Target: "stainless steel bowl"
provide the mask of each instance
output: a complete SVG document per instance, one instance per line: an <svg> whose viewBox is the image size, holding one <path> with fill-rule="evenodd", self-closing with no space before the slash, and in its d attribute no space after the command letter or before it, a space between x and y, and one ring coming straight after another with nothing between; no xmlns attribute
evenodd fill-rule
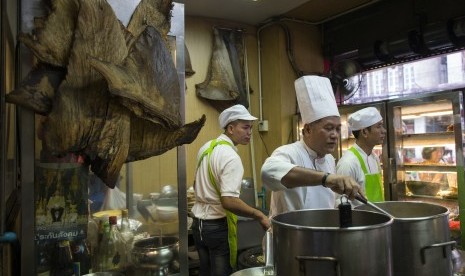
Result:
<svg viewBox="0 0 465 276"><path fill-rule="evenodd" d="M417 195L421 195L436 196L440 189L441 188L440 183L429 182L423 181L406 181L406 184L409 189L413 194Z"/></svg>
<svg viewBox="0 0 465 276"><path fill-rule="evenodd" d="M153 237L142 239L135 242L132 251L131 255L134 265L138 268L160 271L165 269L169 267L172 263L172 262L178 258L179 248L179 241L177 237L171 237L167 236L161 237L157 236L153 236Z"/></svg>

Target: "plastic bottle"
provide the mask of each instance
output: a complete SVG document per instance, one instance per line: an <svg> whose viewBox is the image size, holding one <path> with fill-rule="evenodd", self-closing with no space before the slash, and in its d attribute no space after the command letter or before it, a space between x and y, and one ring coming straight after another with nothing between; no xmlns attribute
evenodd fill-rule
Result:
<svg viewBox="0 0 465 276"><path fill-rule="evenodd" d="M134 234L130 227L130 223L128 213L128 209L123 209L122 211L122 215L120 228L120 232L124 242L126 257L123 261L124 261L122 265L127 266L131 263L130 258L130 253L133 247L134 235Z"/></svg>
<svg viewBox="0 0 465 276"><path fill-rule="evenodd" d="M126 257L126 252L124 252L124 242L122 237L118 229L116 224L117 220L117 216L109 216L109 224L104 224L104 231L101 243L99 247L98 261L99 263L97 268L99 272L110 271L117 271L121 270L122 261Z"/></svg>

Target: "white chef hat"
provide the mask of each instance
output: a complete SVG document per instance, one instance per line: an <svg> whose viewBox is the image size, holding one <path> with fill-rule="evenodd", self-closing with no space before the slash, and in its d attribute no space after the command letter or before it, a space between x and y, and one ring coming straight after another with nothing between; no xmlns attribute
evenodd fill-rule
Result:
<svg viewBox="0 0 465 276"><path fill-rule="evenodd" d="M257 118L251 115L248 111L243 105L238 104L228 108L221 112L219 116L219 121L220 127L224 129L228 124L234 121L239 120L243 120L252 121L257 120Z"/></svg>
<svg viewBox="0 0 465 276"><path fill-rule="evenodd" d="M305 124L310 123L329 116L340 116L331 84L328 78L313 75L311 76L305 76L301 77L295 81L295 86L297 99L302 118L302 122Z"/></svg>
<svg viewBox="0 0 465 276"><path fill-rule="evenodd" d="M351 114L348 118L348 125L351 130L356 131L373 125L379 122L383 119L378 110L374 107L368 107L359 110Z"/></svg>

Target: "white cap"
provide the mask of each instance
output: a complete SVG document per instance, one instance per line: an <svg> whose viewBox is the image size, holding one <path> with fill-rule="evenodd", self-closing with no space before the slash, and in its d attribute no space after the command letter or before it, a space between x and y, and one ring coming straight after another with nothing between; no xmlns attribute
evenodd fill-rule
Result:
<svg viewBox="0 0 465 276"><path fill-rule="evenodd" d="M357 111L356 112L351 114L348 118L348 125L351 130L355 131L363 129L371 126L383 120L383 119L378 110L374 107L368 107Z"/></svg>
<svg viewBox="0 0 465 276"><path fill-rule="evenodd" d="M302 122L305 124L310 123L329 116L340 116L335 98L331 84L328 78L317 76L303 76L295 81L295 86L297 99L302 118Z"/></svg>
<svg viewBox="0 0 465 276"><path fill-rule="evenodd" d="M248 111L243 105L238 104L225 109L219 116L219 121L220 127L224 129L228 124L232 122L237 120L241 120L252 121L257 120L257 118L251 115Z"/></svg>

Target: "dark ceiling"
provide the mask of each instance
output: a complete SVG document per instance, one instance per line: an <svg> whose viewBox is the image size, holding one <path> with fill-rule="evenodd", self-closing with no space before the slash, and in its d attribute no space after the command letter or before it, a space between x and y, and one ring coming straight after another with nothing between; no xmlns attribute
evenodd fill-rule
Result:
<svg viewBox="0 0 465 276"><path fill-rule="evenodd" d="M379 1L379 0L305 0L205 0L186 0L181 2L185 4L185 14L189 16L198 16L222 19L254 25L258 25L263 22L273 17L283 16L290 17L311 22L321 22L335 17L340 15Z"/></svg>
<svg viewBox="0 0 465 276"><path fill-rule="evenodd" d="M317 25L322 30L324 56L331 59L357 59L365 69L391 64L457 50L465 48L465 0L459 0L309 0L185 0L185 15L190 16L196 16L221 19L241 23L259 26L279 18L291 19Z"/></svg>

